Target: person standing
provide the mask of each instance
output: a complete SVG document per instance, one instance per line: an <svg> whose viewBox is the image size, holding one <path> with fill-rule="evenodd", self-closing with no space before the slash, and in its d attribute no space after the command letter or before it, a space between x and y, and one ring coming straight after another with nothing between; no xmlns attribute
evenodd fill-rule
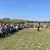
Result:
<svg viewBox="0 0 50 50"><path fill-rule="evenodd" d="M37 31L40 31L40 22L39 22L37 27Z"/></svg>

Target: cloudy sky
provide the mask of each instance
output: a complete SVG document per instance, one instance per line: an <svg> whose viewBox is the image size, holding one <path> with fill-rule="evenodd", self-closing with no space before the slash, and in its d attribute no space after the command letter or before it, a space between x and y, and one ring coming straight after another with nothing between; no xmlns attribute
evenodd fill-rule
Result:
<svg viewBox="0 0 50 50"><path fill-rule="evenodd" d="M4 17L8 18L21 19L27 20L40 21L50 21L50 0L0 0L0 18L6 18Z"/></svg>

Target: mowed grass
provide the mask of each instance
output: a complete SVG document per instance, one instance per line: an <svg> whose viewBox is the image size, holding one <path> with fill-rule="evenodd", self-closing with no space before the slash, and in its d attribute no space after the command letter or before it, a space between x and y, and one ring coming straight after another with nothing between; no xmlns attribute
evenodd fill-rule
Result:
<svg viewBox="0 0 50 50"><path fill-rule="evenodd" d="M16 33L9 36L5 38L0 38L0 50L50 50L50 29L40 29L40 32L36 31L36 29L28 28L29 29L25 29L18 31L20 32L16 32Z"/></svg>

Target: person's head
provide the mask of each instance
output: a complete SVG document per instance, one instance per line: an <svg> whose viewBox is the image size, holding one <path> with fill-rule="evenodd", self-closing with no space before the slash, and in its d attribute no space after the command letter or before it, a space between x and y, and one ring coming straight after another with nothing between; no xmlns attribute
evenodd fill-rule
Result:
<svg viewBox="0 0 50 50"><path fill-rule="evenodd" d="M40 26L40 21L39 24Z"/></svg>

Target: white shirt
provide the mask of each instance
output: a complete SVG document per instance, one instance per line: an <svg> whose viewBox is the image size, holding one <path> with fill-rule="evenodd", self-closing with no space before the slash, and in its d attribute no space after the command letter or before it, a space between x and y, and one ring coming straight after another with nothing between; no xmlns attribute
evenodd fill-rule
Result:
<svg viewBox="0 0 50 50"><path fill-rule="evenodd" d="M18 26L17 26L14 28L18 29Z"/></svg>

